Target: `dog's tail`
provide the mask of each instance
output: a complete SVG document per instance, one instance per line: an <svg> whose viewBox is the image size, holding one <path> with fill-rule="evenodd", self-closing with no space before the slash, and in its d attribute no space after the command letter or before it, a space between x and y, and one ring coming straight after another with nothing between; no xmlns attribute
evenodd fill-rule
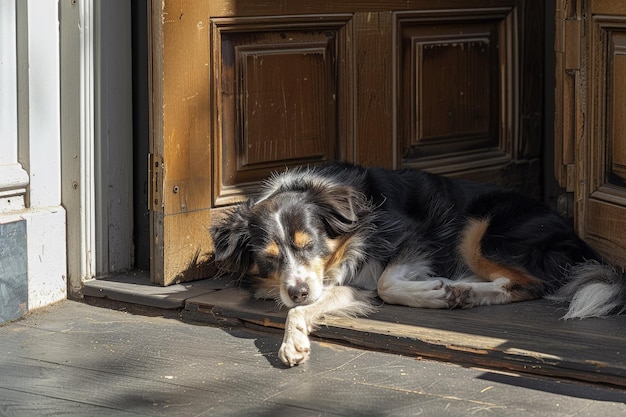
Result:
<svg viewBox="0 0 626 417"><path fill-rule="evenodd" d="M597 317L612 314L618 314L626 310L626 280L623 273L613 266L593 260L579 263L571 267L569 272L570 280L555 293L545 298L564 303L569 303L568 312L561 318L566 319Z"/></svg>

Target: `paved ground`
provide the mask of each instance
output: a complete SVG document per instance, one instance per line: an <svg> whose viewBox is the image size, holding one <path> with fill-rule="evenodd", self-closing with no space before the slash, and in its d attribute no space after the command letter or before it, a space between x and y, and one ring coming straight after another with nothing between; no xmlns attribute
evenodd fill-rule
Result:
<svg viewBox="0 0 626 417"><path fill-rule="evenodd" d="M255 333L244 328L223 329L182 322L176 318L138 315L68 301L37 312L22 320L0 327L0 416L40 416L44 415L109 416L163 415L170 416L407 416L414 415L437 416L621 416L626 415L626 392L621 390L505 374L314 342L311 362L292 369L286 369L279 362L276 355L281 335Z"/></svg>

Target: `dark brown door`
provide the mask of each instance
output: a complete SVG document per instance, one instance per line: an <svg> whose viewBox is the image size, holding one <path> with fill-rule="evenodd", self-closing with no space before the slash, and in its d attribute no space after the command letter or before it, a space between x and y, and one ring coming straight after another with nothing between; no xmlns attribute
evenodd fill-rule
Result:
<svg viewBox="0 0 626 417"><path fill-rule="evenodd" d="M361 164L391 167L413 166L444 174L518 186L540 196L541 98L543 63L543 6L538 2L515 0L386 1L252 2L229 0L178 2L165 0L152 3L152 225L153 229L152 280L162 284L199 277L211 271L189 268L211 257L211 244L206 227L227 207L259 189L259 182L271 173L292 166L341 159Z"/></svg>
<svg viewBox="0 0 626 417"><path fill-rule="evenodd" d="M626 3L621 1L594 0L574 1L557 0L556 76L557 80L555 137L563 140L557 141L556 172L562 186L574 194L574 210L578 232L609 259L626 268Z"/></svg>

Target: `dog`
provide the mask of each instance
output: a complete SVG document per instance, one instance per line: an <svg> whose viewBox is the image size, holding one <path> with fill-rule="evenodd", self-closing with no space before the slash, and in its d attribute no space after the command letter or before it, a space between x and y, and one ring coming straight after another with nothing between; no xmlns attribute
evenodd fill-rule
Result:
<svg viewBox="0 0 626 417"><path fill-rule="evenodd" d="M309 334L325 315L357 316L369 313L375 295L386 303L421 308L465 308L494 304L505 304L544 297L570 304L564 319L595 317L624 311L626 303L626 283L621 272L607 263L575 233L569 223L545 205L513 189L449 178L414 169L391 170L361 167L345 163L332 163L327 165L295 168L272 176L265 182L260 194L236 206L211 229L216 261L222 270L234 274L250 283L256 298L274 299L288 310L279 358L287 367L303 363L310 355Z"/></svg>

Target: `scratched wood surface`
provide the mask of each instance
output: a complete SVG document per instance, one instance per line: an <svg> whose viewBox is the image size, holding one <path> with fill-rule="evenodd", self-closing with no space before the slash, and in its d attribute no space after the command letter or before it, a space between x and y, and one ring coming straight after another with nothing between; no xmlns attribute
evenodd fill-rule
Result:
<svg viewBox="0 0 626 417"><path fill-rule="evenodd" d="M563 321L559 319L565 310L544 300L501 306L491 306L465 310L432 310L383 305L367 318L348 319L331 318L314 334L320 337L344 342L363 347L394 352L419 357L429 357L467 365L484 366L556 377L613 384L626 387L626 339L623 335L626 324L626 315L578 321ZM237 319L254 326L283 328L285 311L278 311L273 302L254 300L247 291L235 287L186 299L186 311L222 320Z"/></svg>
<svg viewBox="0 0 626 417"><path fill-rule="evenodd" d="M181 322L177 310L144 310L141 315L69 301L39 311L24 319L0 327L0 415L5 416L226 416L353 416L470 415L613 416L626 415L626 392L604 387L492 372L372 351L366 351L314 341L312 361L290 370L281 365L276 355L281 335L266 332L260 333L241 327L217 327ZM131 310L131 305L125 304L118 307Z"/></svg>

